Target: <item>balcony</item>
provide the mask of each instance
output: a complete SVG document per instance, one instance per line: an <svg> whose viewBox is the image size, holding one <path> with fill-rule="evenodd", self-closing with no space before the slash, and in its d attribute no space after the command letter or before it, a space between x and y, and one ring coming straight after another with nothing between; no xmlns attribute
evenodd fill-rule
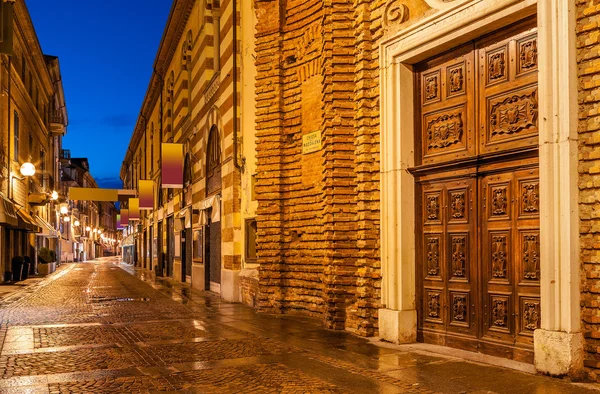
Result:
<svg viewBox="0 0 600 394"><path fill-rule="evenodd" d="M63 136L66 132L66 128L65 119L63 113L60 111L52 110L54 111L50 111L49 119L50 121L50 133L54 135L59 135Z"/></svg>

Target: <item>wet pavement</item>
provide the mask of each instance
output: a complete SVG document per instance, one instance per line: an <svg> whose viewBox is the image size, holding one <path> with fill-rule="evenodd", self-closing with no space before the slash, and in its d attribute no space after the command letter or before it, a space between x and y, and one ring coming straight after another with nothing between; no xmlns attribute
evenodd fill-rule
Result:
<svg viewBox="0 0 600 394"><path fill-rule="evenodd" d="M376 346L372 341L343 332L324 330L318 321L302 317L260 315L244 305L228 303L209 293L194 291L166 280L155 280L147 273L117 264L110 259L63 266L59 272L0 301L0 393L138 393L179 391L194 393L531 393L600 393L593 385L573 384L560 380L466 361L453 357L420 351L408 351L392 346Z"/></svg>

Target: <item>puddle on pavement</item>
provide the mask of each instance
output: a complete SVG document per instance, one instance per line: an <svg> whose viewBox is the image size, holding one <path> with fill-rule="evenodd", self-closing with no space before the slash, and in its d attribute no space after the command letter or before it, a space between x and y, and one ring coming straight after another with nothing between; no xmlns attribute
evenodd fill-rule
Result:
<svg viewBox="0 0 600 394"><path fill-rule="evenodd" d="M150 301L150 298L146 297L137 298L125 297L113 297L95 296L91 296L89 302L93 303L114 302L133 302L138 301L146 302Z"/></svg>

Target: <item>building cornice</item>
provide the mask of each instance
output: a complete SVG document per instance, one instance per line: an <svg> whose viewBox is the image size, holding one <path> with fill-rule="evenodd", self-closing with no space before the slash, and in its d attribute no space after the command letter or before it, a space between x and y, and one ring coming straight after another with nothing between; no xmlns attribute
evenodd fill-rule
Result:
<svg viewBox="0 0 600 394"><path fill-rule="evenodd" d="M145 119L149 119L157 101L163 88L165 76L173 59L188 20L196 0L174 0L169 15L153 65L153 72L134 129L121 169L120 176L123 181L128 167L132 160L133 155L146 128Z"/></svg>

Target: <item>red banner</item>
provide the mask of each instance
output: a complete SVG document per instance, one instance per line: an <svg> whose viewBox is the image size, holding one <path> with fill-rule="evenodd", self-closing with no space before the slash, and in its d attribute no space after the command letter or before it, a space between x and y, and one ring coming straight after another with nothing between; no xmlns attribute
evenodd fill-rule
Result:
<svg viewBox="0 0 600 394"><path fill-rule="evenodd" d="M129 214L128 209L121 209L120 225L124 228L128 226L129 224Z"/></svg>
<svg viewBox="0 0 600 394"><path fill-rule="evenodd" d="M183 165L184 161L183 152L183 144L166 143L162 143L162 188L168 188L183 189Z"/></svg>

